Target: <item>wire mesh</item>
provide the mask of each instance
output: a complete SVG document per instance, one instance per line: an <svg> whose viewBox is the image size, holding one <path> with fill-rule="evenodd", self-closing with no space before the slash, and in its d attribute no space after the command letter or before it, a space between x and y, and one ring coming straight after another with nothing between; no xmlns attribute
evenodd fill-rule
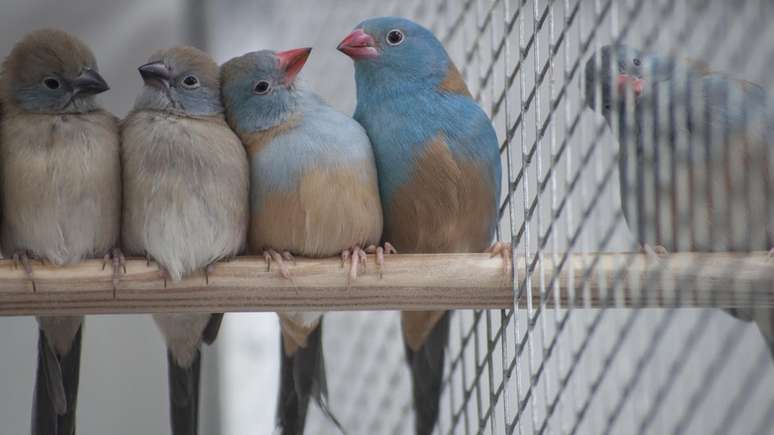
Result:
<svg viewBox="0 0 774 435"><path fill-rule="evenodd" d="M736 248L766 250L773 247L765 226L752 224L751 210L757 210L769 219L774 216L774 201L755 201L770 195L766 170L748 171L724 147L724 126L715 126L691 136L665 139L659 135L681 126L692 126L708 115L701 104L677 105L677 109L639 113L630 106L611 115L611 122L586 106L586 62L604 63L593 55L607 44L620 43L676 58L693 58L734 77L752 81L770 92L774 87L774 28L774 9L769 1L591 0L447 0L391 2L361 1L355 6L340 0L316 2L318 9L293 11L291 24L275 7L264 10L247 0L256 16L270 17L254 30L269 29L267 41L302 45L311 40L328 50L361 19L371 16L404 15L430 28L445 45L473 94L492 120L500 140L504 185L497 238L512 243L515 258L529 273L513 276L513 307L505 311L455 311L447 352L441 414L436 434L774 434L774 364L757 328L714 309L636 308L659 299L659 294L644 292L635 300L630 289L649 286L624 273L626 260L620 259L621 273L610 281L601 280L600 253L640 251L639 239L672 240L671 250L691 250L703 239L712 251ZM325 342L332 410L351 434L408 434L413 432L411 390L397 313L360 312L327 314ZM720 221L732 222L729 234L701 224L700 207L688 206L686 217L672 218L667 207L653 212L651 226L641 221L645 197L660 205L658 186L672 175L677 196L692 203L703 196L734 205ZM313 56L305 76L309 85L346 112L354 107L353 85L349 80L330 80L331 75L347 77L352 67L343 56ZM684 151L691 162L720 151L734 177L744 177L738 192L723 189L724 176L689 165L687 171L677 171L675 156ZM652 151L653 170L645 171L630 158L622 172L618 162L627 149L618 145L635 136ZM309 433L337 433L314 409L307 428ZM592 309L591 279L604 283L598 293L606 308ZM653 127L641 133L626 129L627 117ZM241 53L242 47L222 47L210 40L215 51ZM538 303L524 296L532 286L541 289ZM583 265L568 261L570 254L583 254ZM695 297L675 289L677 302ZM560 289L569 293L567 305L560 304ZM558 274L579 268L569 273L569 281L560 282ZM714 266L696 263L696 270Z"/></svg>

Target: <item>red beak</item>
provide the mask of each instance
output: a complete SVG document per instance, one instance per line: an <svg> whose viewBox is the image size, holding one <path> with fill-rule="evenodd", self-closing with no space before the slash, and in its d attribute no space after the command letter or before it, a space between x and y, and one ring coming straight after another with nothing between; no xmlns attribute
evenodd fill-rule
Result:
<svg viewBox="0 0 774 435"><path fill-rule="evenodd" d="M617 81L618 91L621 96L625 95L627 88L631 88L635 96L639 97L643 93L645 82L645 80L628 74L619 74Z"/></svg>
<svg viewBox="0 0 774 435"><path fill-rule="evenodd" d="M292 83L304 65L312 50L310 47L294 49L275 53L280 62L279 67L286 72L283 81L284 85L288 85Z"/></svg>
<svg viewBox="0 0 774 435"><path fill-rule="evenodd" d="M355 60L371 58L376 58L379 54L375 42L372 36L368 34L362 29L358 28L352 32L338 45L337 49Z"/></svg>

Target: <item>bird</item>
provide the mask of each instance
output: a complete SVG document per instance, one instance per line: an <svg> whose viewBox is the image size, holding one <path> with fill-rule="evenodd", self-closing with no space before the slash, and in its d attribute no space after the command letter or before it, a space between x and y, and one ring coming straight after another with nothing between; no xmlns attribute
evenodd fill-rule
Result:
<svg viewBox="0 0 774 435"><path fill-rule="evenodd" d="M246 241L248 213L248 166L246 153L239 139L227 125L220 94L219 65L206 53L194 47L180 46L154 52L145 64L138 68L144 84L132 110L121 126L124 197L122 243L126 252L156 260L166 279L177 281L194 272L203 270L206 278L212 265L221 260L232 258L243 251ZM201 352L201 342L211 344L216 338L223 314L154 314L154 319L166 341L168 369L170 420L173 435L192 435L197 433Z"/></svg>
<svg viewBox="0 0 774 435"><path fill-rule="evenodd" d="M297 76L310 55L311 48L299 48L279 52L268 50L251 52L226 62L222 68L222 90L228 122L244 143L249 156L251 180L250 222L248 234L248 252L267 256L267 266L276 261L282 276L292 279L286 264L293 256L322 257L341 255L343 265L348 263L347 281L356 280L359 267L366 259L366 250L379 242L384 225L373 152L368 136L359 123L330 106L319 96L298 83ZM288 312L279 314L281 326L281 371L276 425L286 435L303 433L309 400L313 398L335 425L341 429L327 402L327 385L322 344L322 312Z"/></svg>
<svg viewBox="0 0 774 435"><path fill-rule="evenodd" d="M627 225L640 244L662 256L672 252L741 252L774 247L774 221L769 151L774 144L774 116L767 92L758 85L714 70L702 61L661 55L621 44L602 46L596 56L586 60L585 102L588 107L602 114L610 127L618 127L620 196ZM756 323L774 357L774 311L752 307L727 310L732 316Z"/></svg>
<svg viewBox="0 0 774 435"><path fill-rule="evenodd" d="M506 257L510 254L510 246L498 243L491 245L497 226L501 179L501 166L497 136L490 120L471 95L461 75L439 40L425 27L402 17L378 17L362 21L339 45L337 49L354 60L357 102L354 117L365 129L374 148L384 219L383 241L388 241L401 253L483 252L488 250ZM407 362L410 369L415 413L415 432L419 435L430 434L437 423L450 315L448 311L420 311L401 313L402 332Z"/></svg>
<svg viewBox="0 0 774 435"><path fill-rule="evenodd" d="M118 262L123 258L116 248L120 234L121 198L118 119L100 107L94 96L110 89L100 74L95 57L86 44L71 34L55 29L40 29L29 33L15 45L3 63L0 84L0 99L3 109L0 155L2 219L0 234L4 251L12 254L35 284L31 259L38 259L56 266L74 265L87 258L111 256ZM38 352L31 427L33 435L71 435L76 433L76 414L82 342L83 316L38 316ZM114 280L119 272L120 265L114 263Z"/></svg>

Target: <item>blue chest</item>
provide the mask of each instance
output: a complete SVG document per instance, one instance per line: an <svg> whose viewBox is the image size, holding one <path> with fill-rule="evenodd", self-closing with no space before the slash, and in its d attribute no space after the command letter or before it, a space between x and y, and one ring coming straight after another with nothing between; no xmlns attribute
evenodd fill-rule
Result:
<svg viewBox="0 0 774 435"><path fill-rule="evenodd" d="M376 101L360 96L354 117L365 127L373 145L379 177L380 191L385 208L389 204L396 190L407 183L414 172L423 169L416 166L432 140L444 140L457 163L464 164L472 161L484 167L495 191L493 195L499 199L501 168L498 141L490 121L474 101L464 95L444 94L433 91L413 94L410 98L395 97Z"/></svg>

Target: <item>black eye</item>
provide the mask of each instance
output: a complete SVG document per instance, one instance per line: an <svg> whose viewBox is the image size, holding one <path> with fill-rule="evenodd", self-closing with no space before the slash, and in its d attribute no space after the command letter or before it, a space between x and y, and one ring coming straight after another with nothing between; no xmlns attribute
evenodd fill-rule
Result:
<svg viewBox="0 0 774 435"><path fill-rule="evenodd" d="M199 86L199 81L196 77L192 75L189 75L184 78L182 82L185 88L195 88Z"/></svg>
<svg viewBox="0 0 774 435"><path fill-rule="evenodd" d="M634 65L639 67L641 64L641 60L639 58L635 58L633 61Z"/></svg>
<svg viewBox="0 0 774 435"><path fill-rule="evenodd" d="M404 39L404 36L403 32L397 29L395 29L388 32L386 39L387 43L394 46L394 45L398 45L402 43Z"/></svg>
<svg viewBox="0 0 774 435"><path fill-rule="evenodd" d="M48 77L43 80L43 84L49 89L54 90L60 88L60 81L54 78Z"/></svg>
<svg viewBox="0 0 774 435"><path fill-rule="evenodd" d="M254 87L254 92L257 94L264 94L268 92L270 88L270 85L268 81L263 80L258 82L257 82Z"/></svg>

